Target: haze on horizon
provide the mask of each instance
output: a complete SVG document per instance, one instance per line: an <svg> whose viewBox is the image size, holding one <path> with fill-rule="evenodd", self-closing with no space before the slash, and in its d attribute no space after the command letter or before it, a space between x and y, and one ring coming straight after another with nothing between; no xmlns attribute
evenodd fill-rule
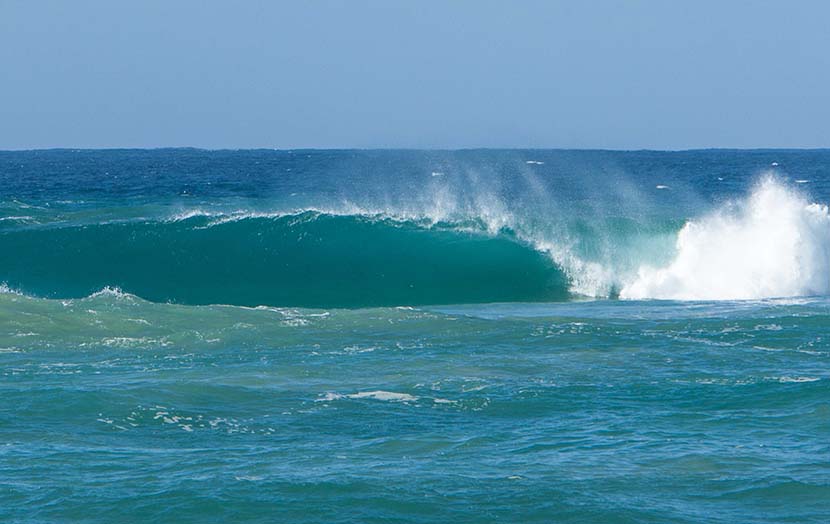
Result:
<svg viewBox="0 0 830 524"><path fill-rule="evenodd" d="M500 147L650 149L793 147L830 147L830 32L826 28L830 4L816 1L784 2L514 2L471 1L445 2L227 2L32 2L0 0L0 150L64 147L345 148L404 147L421 148Z"/></svg>

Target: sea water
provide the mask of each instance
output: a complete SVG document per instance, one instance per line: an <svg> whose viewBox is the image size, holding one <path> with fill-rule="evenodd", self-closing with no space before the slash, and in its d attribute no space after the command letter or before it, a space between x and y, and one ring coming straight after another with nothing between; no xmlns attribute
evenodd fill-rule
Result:
<svg viewBox="0 0 830 524"><path fill-rule="evenodd" d="M830 522L830 196L830 151L707 151L673 152L545 151L216 151L211 150L0 151L0 521L11 522Z"/></svg>

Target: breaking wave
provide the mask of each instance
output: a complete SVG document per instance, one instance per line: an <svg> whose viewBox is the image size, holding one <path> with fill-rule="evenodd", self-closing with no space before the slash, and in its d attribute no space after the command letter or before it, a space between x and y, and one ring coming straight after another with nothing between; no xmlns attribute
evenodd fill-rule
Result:
<svg viewBox="0 0 830 524"><path fill-rule="evenodd" d="M830 293L830 213L827 206L811 203L804 195L775 177L766 177L746 195L693 219L638 220L614 217L600 221L563 212L555 204L511 207L492 195L460 202L447 192L432 192L428 209L370 209L348 204L335 209L308 208L285 212L228 211L192 209L161 218L30 225L0 229L0 293L17 292L52 298L81 298L102 289L117 289L156 302L313 307L352 307L526 301L559 301L579 297L617 297L626 299L719 300L821 295Z"/></svg>

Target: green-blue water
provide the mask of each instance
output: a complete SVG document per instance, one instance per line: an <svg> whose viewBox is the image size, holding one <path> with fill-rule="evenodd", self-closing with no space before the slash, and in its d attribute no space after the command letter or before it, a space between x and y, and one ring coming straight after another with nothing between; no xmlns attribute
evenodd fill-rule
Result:
<svg viewBox="0 0 830 524"><path fill-rule="evenodd" d="M830 510L830 231L830 151L708 151L679 153L539 151L384 152L362 151L231 151L0 151L0 522L829 522Z"/></svg>

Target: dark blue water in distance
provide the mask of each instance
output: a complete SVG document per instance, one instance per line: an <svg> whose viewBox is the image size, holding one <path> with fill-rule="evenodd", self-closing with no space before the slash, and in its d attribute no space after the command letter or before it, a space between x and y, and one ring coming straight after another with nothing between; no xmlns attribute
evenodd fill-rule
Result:
<svg viewBox="0 0 830 524"><path fill-rule="evenodd" d="M515 150L417 151L221 151L167 150L68 150L0 152L0 522L585 523L830 523L830 151L791 150L654 152Z"/></svg>

